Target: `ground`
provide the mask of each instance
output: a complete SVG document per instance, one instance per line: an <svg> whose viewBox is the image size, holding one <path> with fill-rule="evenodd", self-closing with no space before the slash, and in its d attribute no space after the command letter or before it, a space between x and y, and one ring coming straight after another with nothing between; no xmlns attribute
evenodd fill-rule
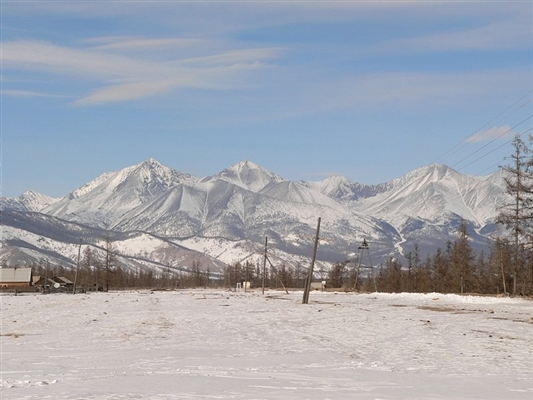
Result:
<svg viewBox="0 0 533 400"><path fill-rule="evenodd" d="M219 290L180 290L176 291L139 291L81 294L25 294L1 296L1 399L384 399L533 399L533 301L522 299L433 294L367 294L311 292L309 305L301 304L303 292L234 292Z"/></svg>

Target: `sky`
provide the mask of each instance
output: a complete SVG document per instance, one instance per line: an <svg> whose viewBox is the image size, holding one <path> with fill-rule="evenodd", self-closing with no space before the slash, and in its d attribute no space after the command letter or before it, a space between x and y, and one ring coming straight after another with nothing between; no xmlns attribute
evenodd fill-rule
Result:
<svg viewBox="0 0 533 400"><path fill-rule="evenodd" d="M240 161L251 160L289 180L321 180L332 175L342 175L357 183L374 184L385 182L437 161L469 175L486 175L509 163L514 134L527 139L533 126L533 3L529 1L282 1L1 1L1 195L13 198L30 189L54 197L64 196L102 173L119 170L153 158L167 166L200 177L212 175Z"/></svg>

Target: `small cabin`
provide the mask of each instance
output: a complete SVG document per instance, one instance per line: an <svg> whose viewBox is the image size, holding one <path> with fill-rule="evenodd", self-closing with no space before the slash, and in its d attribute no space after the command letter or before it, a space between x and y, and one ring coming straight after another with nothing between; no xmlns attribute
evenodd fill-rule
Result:
<svg viewBox="0 0 533 400"><path fill-rule="evenodd" d="M318 282L311 282L310 286L310 290L314 290L316 291L320 290L323 291L326 287L326 281L322 281Z"/></svg>
<svg viewBox="0 0 533 400"><path fill-rule="evenodd" d="M54 286L56 282L51 278L45 278L44 276L40 276L39 279L34 282L34 286L37 288L40 288L41 290L46 289L48 289Z"/></svg>
<svg viewBox="0 0 533 400"><path fill-rule="evenodd" d="M7 289L26 290L30 288L32 284L32 269L23 267L19 268L15 267L16 268L0 268L0 289Z"/></svg>
<svg viewBox="0 0 533 400"><path fill-rule="evenodd" d="M66 278L67 277L61 277L55 276L51 278L53 279L52 280L60 285L60 287L64 288L68 290L72 290L73 286L73 282Z"/></svg>

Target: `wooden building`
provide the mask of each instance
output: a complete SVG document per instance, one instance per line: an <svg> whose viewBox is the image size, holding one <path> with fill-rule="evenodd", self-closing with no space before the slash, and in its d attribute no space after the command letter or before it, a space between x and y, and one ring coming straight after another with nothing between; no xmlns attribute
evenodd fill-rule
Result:
<svg viewBox="0 0 533 400"><path fill-rule="evenodd" d="M16 289L20 290L29 289L32 284L32 268L0 268L0 289Z"/></svg>
<svg viewBox="0 0 533 400"><path fill-rule="evenodd" d="M68 279L69 278L63 277L54 276L53 278L52 276L52 280L60 285L60 287L68 291L72 291L73 287L73 282ZM57 286L55 285L54 285L55 287Z"/></svg>

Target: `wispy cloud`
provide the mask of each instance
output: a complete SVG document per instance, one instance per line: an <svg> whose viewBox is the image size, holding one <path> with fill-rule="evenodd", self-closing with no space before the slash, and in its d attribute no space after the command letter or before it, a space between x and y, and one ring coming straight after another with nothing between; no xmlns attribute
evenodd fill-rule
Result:
<svg viewBox="0 0 533 400"><path fill-rule="evenodd" d="M172 85L166 81L161 82L139 82L113 86L100 89L94 91L90 94L74 102L75 105L93 105L118 102L129 101L164 93L169 91L172 89Z"/></svg>
<svg viewBox="0 0 533 400"><path fill-rule="evenodd" d="M531 72L529 68L514 68L461 72L387 72L346 75L322 80L307 77L305 82L287 88L285 98L292 102L292 106L285 109L300 110L304 113L336 109L356 108L362 110L386 109L393 106L395 110L430 107L447 107L464 104L465 100L472 101L497 93L509 93L520 88L524 83L530 80Z"/></svg>
<svg viewBox="0 0 533 400"><path fill-rule="evenodd" d="M3 65L5 70L14 69L42 72L96 81L97 89L76 101L76 105L90 105L135 100L181 88L221 89L247 86L246 74L266 67L268 62L279 55L278 49L262 48L220 50L215 54L210 54L200 57L177 57L170 60L162 61L140 52L130 55L111 54L100 47L78 48L66 47L38 41L11 41L3 44ZM175 46L182 40L136 40L108 41L107 46L135 49Z"/></svg>
<svg viewBox="0 0 533 400"><path fill-rule="evenodd" d="M469 143L476 143L503 138L508 138L514 136L514 132L510 126L502 126L500 127L493 127L473 135L466 140Z"/></svg>
<svg viewBox="0 0 533 400"><path fill-rule="evenodd" d="M384 53L393 54L401 53L406 54L424 52L474 51L488 51L533 48L530 18L514 17L476 27L457 28L437 33L428 33L424 35L404 38L385 42L375 45L365 50L366 53L380 54Z"/></svg>
<svg viewBox="0 0 533 400"><path fill-rule="evenodd" d="M58 95L54 94L44 93L32 91L22 90L17 90L3 89L2 91L2 95L6 96L19 97L68 97L66 96Z"/></svg>
<svg viewBox="0 0 533 400"><path fill-rule="evenodd" d="M171 48L181 48L193 46L200 46L206 43L208 40L181 38L149 38L127 37L101 37L97 38L93 38L83 41L86 43L95 45L92 49L93 50L159 50Z"/></svg>

